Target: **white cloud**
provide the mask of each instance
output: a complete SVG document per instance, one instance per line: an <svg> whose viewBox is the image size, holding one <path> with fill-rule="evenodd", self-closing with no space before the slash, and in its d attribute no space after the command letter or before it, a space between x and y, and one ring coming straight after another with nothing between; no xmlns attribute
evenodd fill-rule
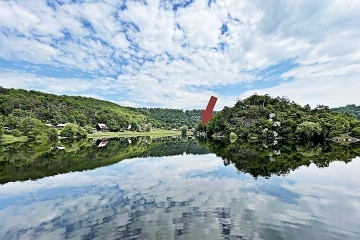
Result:
<svg viewBox="0 0 360 240"><path fill-rule="evenodd" d="M229 86L235 84L248 84L259 79L260 71L291 58L299 66L281 75L278 86L268 89L257 89L256 92L270 93L274 95L286 95L297 101L314 105L319 103L334 106L355 103L360 104L360 100L355 94L359 89L360 37L358 17L360 6L357 1L275 1L222 1L212 2L209 7L207 1L195 1L185 8L179 7L177 11L172 11L173 5L168 1L161 2L154 0L149 0L146 4L136 1L125 3L126 8L121 10L122 3L111 1L83 2L79 3L65 2L61 5L54 1L54 8L47 5L45 1L28 2L20 1L0 1L0 58L12 62L23 61L35 64L79 70L103 78L107 76L111 77L114 93L121 92L129 99L120 98L119 102L147 105L151 103L162 107L203 108L211 94L215 95L231 106L238 96L245 96L250 93L227 96L212 89L218 86ZM89 87L87 82L93 83L94 79L72 79L80 82L73 89L74 94L87 89L95 92L104 90ZM18 76L16 83L5 80L7 86L29 86L29 74L24 74L22 78ZM225 24L229 30L221 35L221 28ZM38 79L48 79L38 74L32 77ZM291 82L279 83L285 79L291 79ZM42 89L52 91L51 87ZM20 70L13 74L20 74Z"/></svg>

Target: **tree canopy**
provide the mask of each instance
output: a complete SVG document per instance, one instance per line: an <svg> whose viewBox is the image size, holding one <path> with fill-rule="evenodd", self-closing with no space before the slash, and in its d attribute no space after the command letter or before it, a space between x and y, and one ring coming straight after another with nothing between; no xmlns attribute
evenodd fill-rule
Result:
<svg viewBox="0 0 360 240"><path fill-rule="evenodd" d="M278 138L324 139L335 137L344 134L356 135L360 123L356 118L348 114L344 114L331 111L328 106L319 105L313 109L308 105L302 106L284 97L282 98L278 97L274 98L267 95L254 95L242 100L237 101L233 107L226 107L215 115L204 127L198 126L198 130L206 132L208 136L220 135L228 137L231 132L236 133L240 138L247 139L268 139L272 140Z"/></svg>

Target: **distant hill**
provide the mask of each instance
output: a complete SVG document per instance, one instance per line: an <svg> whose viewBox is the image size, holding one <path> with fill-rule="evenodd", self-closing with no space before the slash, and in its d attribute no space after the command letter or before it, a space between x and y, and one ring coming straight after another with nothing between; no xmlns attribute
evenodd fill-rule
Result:
<svg viewBox="0 0 360 240"><path fill-rule="evenodd" d="M151 108L137 108L133 111L137 111L149 117L150 118L155 120L169 127L180 127L185 125L191 127L195 127L200 120L201 120L200 116L201 112L200 110L188 110L184 111L179 109L175 109Z"/></svg>
<svg viewBox="0 0 360 240"><path fill-rule="evenodd" d="M350 104L343 107L333 108L329 109L334 112L345 114L349 114L355 117L359 120L360 120L360 106L358 106L354 104Z"/></svg>
<svg viewBox="0 0 360 240"><path fill-rule="evenodd" d="M200 121L200 110L186 111L171 109L159 109L137 108L124 107L112 102L86 97L49 94L37 91L30 91L19 89L9 89L0 87L0 120L8 127L15 129L20 119L27 117L35 118L45 123L57 124L66 123L75 123L81 126L90 126L94 127L97 123L104 123L113 131L115 131L126 128L130 125L132 125L133 130L141 130L151 125L158 128L177 128L183 125L194 126Z"/></svg>
<svg viewBox="0 0 360 240"><path fill-rule="evenodd" d="M355 117L331 111L327 106L319 105L315 109L311 109L309 105L302 106L286 98L274 98L267 95L253 95L243 100L239 100L233 107L226 107L215 115L204 127L198 126L199 131L205 131L208 136L217 136L229 138L230 133L233 132L233 139L237 138L250 139L261 139L272 140L280 138L323 139L333 138L339 136L344 136L344 134L352 134L352 136L359 137L360 131L360 123Z"/></svg>

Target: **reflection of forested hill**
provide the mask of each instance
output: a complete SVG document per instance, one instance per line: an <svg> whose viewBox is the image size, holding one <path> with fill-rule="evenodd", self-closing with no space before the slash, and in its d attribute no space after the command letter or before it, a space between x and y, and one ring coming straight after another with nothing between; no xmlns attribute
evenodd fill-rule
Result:
<svg viewBox="0 0 360 240"><path fill-rule="evenodd" d="M51 146L46 145L42 146L30 143L26 144L15 144L7 146L3 146L0 152L0 183L5 183L11 181L35 179L73 171L78 171L91 169L115 163L124 159L128 159L136 157L157 157L183 154L185 152L191 154L203 154L208 153L207 149L198 144L195 140L186 141L178 139L164 138L158 139L153 141L149 138L133 138L130 144L127 139L118 139L109 141L104 148L99 148L92 142L87 140L70 143L64 143L66 150L53 149L49 150Z"/></svg>
<svg viewBox="0 0 360 240"><path fill-rule="evenodd" d="M209 150L199 144L195 140L189 141L182 141L176 140L178 141L162 141L162 144L154 144L142 154L141 153L141 157L157 157L168 156L179 155L184 153L197 155L198 154L205 154L209 153Z"/></svg>
<svg viewBox="0 0 360 240"><path fill-rule="evenodd" d="M303 165L308 166L312 163L321 168L329 166L330 163L337 160L339 161L348 162L352 161L355 157L360 156L360 145L346 146L331 143L323 144L315 144L309 143L305 145L296 143L283 143L275 145L258 144L243 142L237 142L233 144L226 145L220 142L205 142L202 144L210 149L210 151L223 158L225 166L226 165L233 163L239 171L245 172L250 174L256 178L260 176L268 178L272 175L285 175Z"/></svg>

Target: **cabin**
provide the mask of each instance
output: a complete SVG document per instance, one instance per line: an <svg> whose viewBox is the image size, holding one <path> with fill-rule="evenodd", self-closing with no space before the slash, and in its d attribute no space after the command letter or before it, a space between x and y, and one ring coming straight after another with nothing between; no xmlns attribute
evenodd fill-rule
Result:
<svg viewBox="0 0 360 240"><path fill-rule="evenodd" d="M110 130L108 128L105 124L101 123L98 123L96 126L96 130L99 131L105 132Z"/></svg>

